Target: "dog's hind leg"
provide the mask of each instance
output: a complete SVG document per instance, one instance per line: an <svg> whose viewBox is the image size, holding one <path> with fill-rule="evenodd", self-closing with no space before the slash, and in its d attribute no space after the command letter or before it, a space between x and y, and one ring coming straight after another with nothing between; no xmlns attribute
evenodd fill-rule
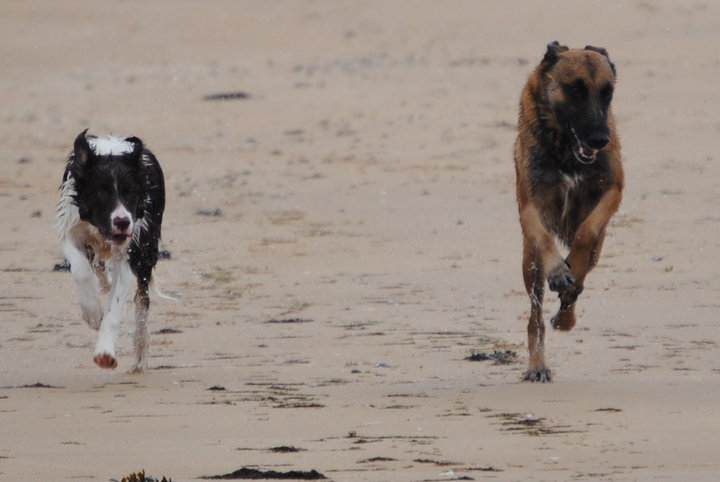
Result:
<svg viewBox="0 0 720 482"><path fill-rule="evenodd" d="M133 336L136 361L130 373L141 373L147 370L147 362L149 343L149 337L147 323L150 302L148 290L149 290L149 273L147 276L143 275L138 275L138 287L134 298L136 323L135 331Z"/></svg>
<svg viewBox="0 0 720 482"><path fill-rule="evenodd" d="M543 269L535 248L532 247L531 240L524 238L523 275L525 286L531 302L531 310L528 325L529 366L523 377L523 381L538 382L549 382L552 378L550 369L546 366L544 356L544 344L545 326L542 317L542 307L544 292L544 280Z"/></svg>
<svg viewBox="0 0 720 482"><path fill-rule="evenodd" d="M156 262L157 244L144 238L144 231L140 236L139 244L144 250L132 248L130 254L130 264L137 279L137 287L134 300L136 325L133 337L136 361L130 371L132 373L141 373L147 370L148 364L149 339L148 324L148 316L150 304L149 287L152 280L152 271Z"/></svg>

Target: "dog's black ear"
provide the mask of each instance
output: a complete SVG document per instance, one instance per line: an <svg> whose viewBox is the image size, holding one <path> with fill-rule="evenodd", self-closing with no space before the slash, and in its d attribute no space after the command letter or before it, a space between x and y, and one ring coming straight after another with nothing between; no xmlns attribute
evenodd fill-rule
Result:
<svg viewBox="0 0 720 482"><path fill-rule="evenodd" d="M137 137L129 137L124 140L134 146L132 153L129 154L130 161L134 163L139 167L141 166L144 149L144 143ZM145 209L145 199L141 199L137 207L135 215L136 219L141 219L144 217ZM142 173L143 179L143 183L147 185L147 181Z"/></svg>
<svg viewBox="0 0 720 482"><path fill-rule="evenodd" d="M75 140L73 151L74 164L75 168L73 173L77 178L93 157L94 153L88 142L86 135L87 129L79 134Z"/></svg>
<svg viewBox="0 0 720 482"><path fill-rule="evenodd" d="M141 139L134 137L129 137L124 140L127 142L133 144L134 147L132 153L130 153L130 158L134 161L140 163L144 149L144 145Z"/></svg>
<svg viewBox="0 0 720 482"><path fill-rule="evenodd" d="M584 50L588 50L597 52L603 55L604 56L609 58L607 50L605 48L592 46L591 45L587 45Z"/></svg>
<svg viewBox="0 0 720 482"><path fill-rule="evenodd" d="M547 50L542 61L547 67L551 66L555 64L559 58L559 53L565 52L569 50L567 46L560 45L560 44L557 40L547 44Z"/></svg>
<svg viewBox="0 0 720 482"><path fill-rule="evenodd" d="M610 61L609 56L609 55L606 49L602 47L597 47L589 45L585 46L585 50L593 51L599 53L605 57L607 58L612 70L614 75L616 75L616 70L614 64Z"/></svg>

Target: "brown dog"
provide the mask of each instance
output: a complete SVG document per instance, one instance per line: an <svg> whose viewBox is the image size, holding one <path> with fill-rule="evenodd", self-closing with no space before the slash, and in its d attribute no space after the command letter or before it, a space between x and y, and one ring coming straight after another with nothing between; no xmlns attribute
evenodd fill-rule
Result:
<svg viewBox="0 0 720 482"><path fill-rule="evenodd" d="M544 361L544 340L545 328L542 316L544 284L547 278L549 289L559 293L560 309L550 322L555 329L570 330L575 324L575 302L582 291L586 275L598 262L608 222L620 205L623 182L620 148L610 107L617 72L605 49L589 46L584 49L571 49L556 42L548 44L546 54L529 78L521 96L517 138L514 151L518 207L524 240L523 259L524 282L531 301L531 312L528 326L529 366L523 380L535 382L551 382L551 372ZM558 249L555 236L570 249L565 260Z"/></svg>

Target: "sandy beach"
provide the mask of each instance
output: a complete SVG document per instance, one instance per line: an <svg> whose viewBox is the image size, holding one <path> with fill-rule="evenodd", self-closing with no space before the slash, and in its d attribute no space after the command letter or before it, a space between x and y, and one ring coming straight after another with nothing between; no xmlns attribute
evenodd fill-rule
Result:
<svg viewBox="0 0 720 482"><path fill-rule="evenodd" d="M686 1L544 2L395 0L391 1L118 1L0 2L0 225L0 481L111 481L139 471L181 482L246 470L348 481L532 480L711 481L720 477L720 240L720 173L719 4ZM517 215L512 154L520 90L553 39L572 47L605 46L619 73L613 107L622 141L626 184L623 203L610 225L600 265L588 276L578 307L578 326L570 333L547 331L547 357L556 379L547 385L519 382L527 364L526 328L529 306L521 275L522 239ZM86 128L94 135L138 136L154 151L165 172L167 195L162 247L171 254L156 267L156 286L177 301L152 297L150 371L132 376L132 309L127 309L117 370L101 370L91 361L96 335L82 320L71 275L52 268L63 261L54 225L62 171L75 136ZM473 354L499 354L504 362L467 360ZM558 307L555 295L545 297L546 321Z"/></svg>

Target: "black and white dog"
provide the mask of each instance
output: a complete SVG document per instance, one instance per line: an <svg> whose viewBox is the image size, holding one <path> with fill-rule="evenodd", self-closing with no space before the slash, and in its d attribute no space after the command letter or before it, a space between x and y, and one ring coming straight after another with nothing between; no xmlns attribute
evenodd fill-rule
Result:
<svg viewBox="0 0 720 482"><path fill-rule="evenodd" d="M79 301L83 318L90 327L99 331L93 362L102 368L113 369L117 366L115 346L120 324L134 277L138 280L135 301L136 328L134 334L136 361L132 371L141 372L146 369L149 338L147 326L147 316L149 308L149 286L158 257L158 246L165 203L164 176L158 161L137 137L126 138L86 136L87 129L76 138L73 151L68 159L61 187L61 199L58 206L58 228L63 252L70 265L72 275L79 288ZM99 292L110 293L107 311L103 310Z"/></svg>

